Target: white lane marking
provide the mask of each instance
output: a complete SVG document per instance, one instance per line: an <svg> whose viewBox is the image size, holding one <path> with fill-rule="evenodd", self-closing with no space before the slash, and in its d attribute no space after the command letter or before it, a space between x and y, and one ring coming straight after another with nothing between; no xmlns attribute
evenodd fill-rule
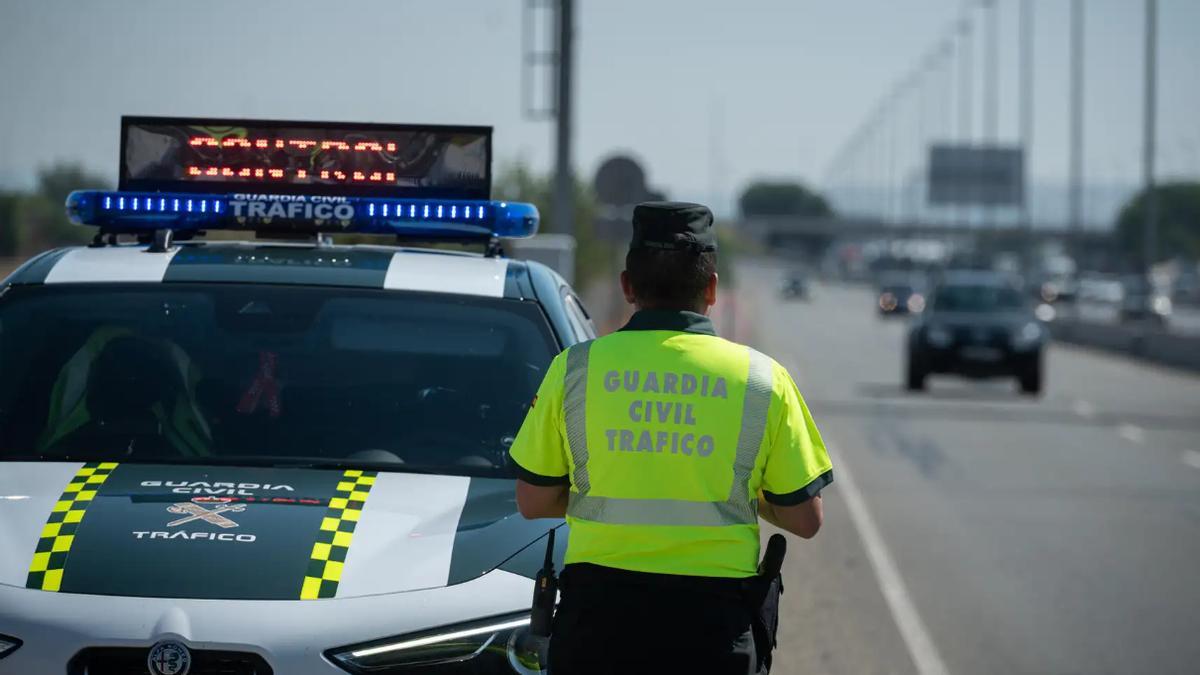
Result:
<svg viewBox="0 0 1200 675"><path fill-rule="evenodd" d="M1133 443L1142 444L1145 442L1145 434L1143 428L1130 424L1120 424L1117 429L1120 436Z"/></svg>
<svg viewBox="0 0 1200 675"><path fill-rule="evenodd" d="M135 282L161 283L171 261L178 251L178 247L163 253L150 253L145 246L72 249L56 262L47 275L44 283Z"/></svg>
<svg viewBox="0 0 1200 675"><path fill-rule="evenodd" d="M913 602L900 574L899 570L878 529L842 453L837 452L834 464L840 493L844 496L851 517L859 533L885 599L919 675L948 675L948 670Z"/></svg>
<svg viewBox="0 0 1200 675"><path fill-rule="evenodd" d="M1081 417L1090 419L1095 416L1096 410L1093 404L1085 400L1076 400L1072 406L1075 414Z"/></svg>
<svg viewBox="0 0 1200 675"><path fill-rule="evenodd" d="M394 254L386 273L384 283L384 289L438 292L499 297L503 297L508 260L499 258L481 258L432 253L414 253L404 252Z"/></svg>
<svg viewBox="0 0 1200 675"><path fill-rule="evenodd" d="M1182 453L1182 458L1183 463L1193 468L1200 469L1200 452L1193 450L1187 450Z"/></svg>

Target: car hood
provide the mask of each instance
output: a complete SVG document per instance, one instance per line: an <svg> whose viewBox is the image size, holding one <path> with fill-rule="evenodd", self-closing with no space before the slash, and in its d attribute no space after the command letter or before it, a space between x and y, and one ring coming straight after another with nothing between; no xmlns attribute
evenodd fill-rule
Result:
<svg viewBox="0 0 1200 675"><path fill-rule="evenodd" d="M547 524L527 521L517 514L511 480L382 472L287 468L63 462L0 462L0 584L60 592L148 597L285 600L354 597L441 587L473 579L499 567L532 577L543 552L531 545L546 533Z"/></svg>
<svg viewBox="0 0 1200 675"><path fill-rule="evenodd" d="M1025 311L1003 312L939 312L935 311L925 316L924 322L929 325L937 325L952 328L1004 328L1008 329L1017 328L1035 319L1031 313Z"/></svg>

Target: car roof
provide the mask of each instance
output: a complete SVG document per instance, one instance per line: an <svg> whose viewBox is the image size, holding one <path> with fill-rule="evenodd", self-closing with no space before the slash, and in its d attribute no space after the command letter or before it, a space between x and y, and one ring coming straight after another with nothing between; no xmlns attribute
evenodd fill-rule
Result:
<svg viewBox="0 0 1200 675"><path fill-rule="evenodd" d="M530 275L558 277L539 263L454 251L371 245L345 245L260 241L201 241L180 243L167 252L153 252L144 244L64 248L48 251L28 261L7 279L8 285L185 282L257 283L341 286L447 293L488 297L535 298Z"/></svg>

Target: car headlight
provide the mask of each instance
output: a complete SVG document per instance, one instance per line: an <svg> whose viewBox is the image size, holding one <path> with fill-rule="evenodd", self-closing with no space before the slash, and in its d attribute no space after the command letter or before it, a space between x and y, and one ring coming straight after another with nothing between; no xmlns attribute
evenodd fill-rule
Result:
<svg viewBox="0 0 1200 675"><path fill-rule="evenodd" d="M908 299L906 305L908 309L911 313L921 313L924 309L926 305L924 297L918 293L913 293Z"/></svg>
<svg viewBox="0 0 1200 675"><path fill-rule="evenodd" d="M1022 327L1011 335L1011 343L1013 348L1017 350L1027 350L1035 346L1041 341L1042 335L1042 327L1036 322L1030 321L1022 326Z"/></svg>
<svg viewBox="0 0 1200 675"><path fill-rule="evenodd" d="M0 659L2 659L14 652L22 645L22 642L16 638L3 635L0 635Z"/></svg>
<svg viewBox="0 0 1200 675"><path fill-rule="evenodd" d="M511 672L523 675L532 675L545 672L547 667L547 640L529 634L530 613L522 613L497 617L330 650L326 655L335 663L349 672L359 674L377 674L404 673L440 664L471 662L472 672Z"/></svg>
<svg viewBox="0 0 1200 675"><path fill-rule="evenodd" d="M926 341L931 345L938 348L944 348L950 346L953 341L953 336L950 331L943 327L939 326L930 326L925 333Z"/></svg>
<svg viewBox="0 0 1200 675"><path fill-rule="evenodd" d="M1152 306L1155 313L1164 316L1171 314L1172 308L1172 304L1170 298L1163 295L1155 297L1152 303Z"/></svg>
<svg viewBox="0 0 1200 675"><path fill-rule="evenodd" d="M885 292L880 296L879 303L880 308L885 311L893 311L897 306L897 298L891 292Z"/></svg>

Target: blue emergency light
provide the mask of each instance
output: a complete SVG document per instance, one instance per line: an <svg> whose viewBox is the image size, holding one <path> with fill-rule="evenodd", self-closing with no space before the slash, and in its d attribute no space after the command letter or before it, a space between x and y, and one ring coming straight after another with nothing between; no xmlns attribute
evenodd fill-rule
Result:
<svg viewBox="0 0 1200 675"><path fill-rule="evenodd" d="M527 238L537 233L539 219L537 207L526 203L480 200L415 199L325 196L321 195L213 194L174 192L76 191L67 197L66 207L70 219L77 224L94 226L108 234L147 234L159 230L190 232L213 230L268 231L388 235L419 239Z"/></svg>

